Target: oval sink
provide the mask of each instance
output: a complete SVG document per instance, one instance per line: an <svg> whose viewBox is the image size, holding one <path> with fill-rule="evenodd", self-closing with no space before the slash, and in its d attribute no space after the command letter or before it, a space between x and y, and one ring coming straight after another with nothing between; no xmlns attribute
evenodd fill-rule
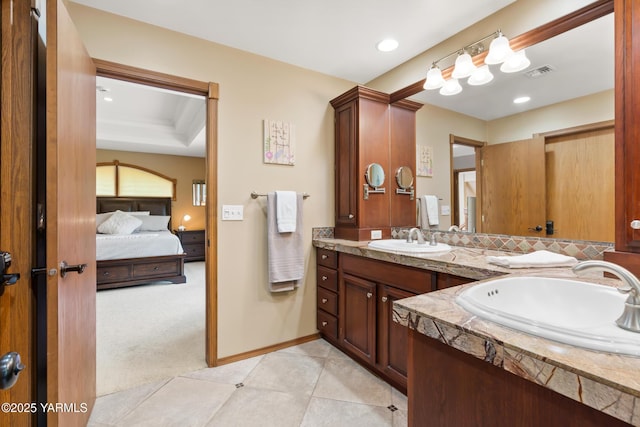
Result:
<svg viewBox="0 0 640 427"><path fill-rule="evenodd" d="M456 299L456 303L479 317L523 332L568 344L590 349L630 355L640 356L640 334L622 329L616 325L615 321L622 313L627 297L612 287L567 279L536 277L508 277L488 281L466 289Z"/></svg>
<svg viewBox="0 0 640 427"><path fill-rule="evenodd" d="M428 243L424 244L419 244L415 241L410 243L403 239L387 239L385 240L377 240L371 241L368 245L369 248L395 253L414 254L423 254L447 252L451 250L451 246L439 242L436 246L432 246Z"/></svg>

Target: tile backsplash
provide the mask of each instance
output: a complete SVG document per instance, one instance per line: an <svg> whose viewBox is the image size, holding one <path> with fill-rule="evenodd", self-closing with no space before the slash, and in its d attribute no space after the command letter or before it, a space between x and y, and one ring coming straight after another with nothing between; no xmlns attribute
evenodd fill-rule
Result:
<svg viewBox="0 0 640 427"><path fill-rule="evenodd" d="M539 237L530 237L490 234L440 231L436 231L437 241L456 246L496 250L520 253L527 253L539 250L546 250L574 257L580 260L594 259L601 260L605 251L613 250L614 243L545 238ZM329 239L334 238L334 227L317 227L312 229L313 239ZM392 238L404 238L409 228L393 228L392 233Z"/></svg>

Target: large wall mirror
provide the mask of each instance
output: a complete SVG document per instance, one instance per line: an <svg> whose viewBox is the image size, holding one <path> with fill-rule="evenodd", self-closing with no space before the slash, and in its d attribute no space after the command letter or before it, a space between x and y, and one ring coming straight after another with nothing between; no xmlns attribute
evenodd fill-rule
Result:
<svg viewBox="0 0 640 427"><path fill-rule="evenodd" d="M434 146L434 164L441 165L432 178L417 178L418 194L436 194L451 206L451 216L441 217L441 227L444 231L451 226L464 224L464 206L456 208L454 186L461 184L454 179L454 164L464 164L455 168L463 171L466 186L475 161L473 156L486 149L477 147L479 140L489 147L509 143L514 144L536 140L542 144L542 157L534 157L526 150L512 152L499 161L483 166L486 175L497 177L497 183L518 183L514 198L541 192L545 198L542 202L542 216L532 220L530 208L520 210L495 202L500 199L494 181L477 182L478 203L475 232L614 242L613 185L614 121L614 13L607 13L569 30L527 47L525 52L532 64L521 72L507 74L499 71L499 66L491 66L494 81L484 86L470 86L461 80L463 91L455 96L443 96L437 91L424 90L412 95L410 99L426 104L417 114L417 144ZM605 161L602 154L583 155L581 147L573 161L560 164L552 171L547 170L558 155L550 145L559 146L564 134L581 133L595 131L597 140L605 139L611 158ZM591 231L595 223L604 223L604 232L597 234L572 230L569 235L562 235L570 227L558 224L553 210L545 208L551 197L563 212L575 208L564 221L583 220L582 230ZM557 200L556 190L548 186L549 174L557 183L574 180L565 200ZM511 175L507 166L517 162L519 171L537 168L543 171L542 178L525 178ZM500 227L508 218L522 217L525 224L519 228ZM577 207L576 201L588 201L587 206L600 205L611 207L603 212ZM513 99L529 95L529 102L517 104ZM549 220L555 222L554 234L547 234ZM578 169L589 171L576 179ZM579 142L589 149L594 142ZM458 152L466 159L454 158ZM603 193L604 185L612 187ZM488 221L490 215L498 221ZM461 142L455 142L454 134ZM474 141L466 145L465 140Z"/></svg>

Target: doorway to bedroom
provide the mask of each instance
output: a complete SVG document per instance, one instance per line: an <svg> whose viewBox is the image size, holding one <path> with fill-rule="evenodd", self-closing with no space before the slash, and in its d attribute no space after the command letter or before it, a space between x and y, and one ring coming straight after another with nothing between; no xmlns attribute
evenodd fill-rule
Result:
<svg viewBox="0 0 640 427"><path fill-rule="evenodd" d="M143 209L142 225L129 236L128 240L140 240L146 232L156 236L164 231L140 230L148 224L157 224L168 219L165 231L174 236L185 255L182 266L185 283L179 281L132 281L136 285L98 291L96 300L97 396L156 381L216 364L216 254L214 213L216 209L215 163L217 148L217 85L158 73L103 61L95 60L97 71L96 86L97 110L97 164L113 162L161 176L173 182L169 216L149 214ZM141 184L140 178L134 177L135 185L129 186L126 194L101 194L98 188L98 196L131 198L155 196L153 184ZM146 269L174 268L175 262L172 258L168 268L163 256L158 256L162 262L155 264L156 258L149 258ZM127 188L117 177L115 187ZM135 275L136 268L135 261L130 271ZM98 257L99 276L101 262Z"/></svg>

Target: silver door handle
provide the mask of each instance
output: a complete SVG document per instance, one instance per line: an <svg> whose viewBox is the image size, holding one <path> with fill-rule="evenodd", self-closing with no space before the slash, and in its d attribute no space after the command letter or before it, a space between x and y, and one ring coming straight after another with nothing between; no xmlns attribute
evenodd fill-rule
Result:
<svg viewBox="0 0 640 427"><path fill-rule="evenodd" d="M640 229L640 220L636 220L638 219L631 221L630 226L633 229Z"/></svg>
<svg viewBox="0 0 640 427"><path fill-rule="evenodd" d="M19 373L26 367L21 362L20 355L16 352L10 352L3 355L0 359L0 389L5 390L11 388L16 383Z"/></svg>

